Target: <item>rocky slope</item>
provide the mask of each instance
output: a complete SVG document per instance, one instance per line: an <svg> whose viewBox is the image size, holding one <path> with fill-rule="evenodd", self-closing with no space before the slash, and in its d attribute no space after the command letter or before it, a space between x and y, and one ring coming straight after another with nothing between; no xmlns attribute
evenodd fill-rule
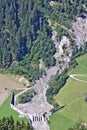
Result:
<svg viewBox="0 0 87 130"><path fill-rule="evenodd" d="M71 33L73 34L74 38L75 41L78 46L83 45L87 40L87 15L86 14L82 14L80 17L76 18L76 19L72 25Z"/></svg>
<svg viewBox="0 0 87 130"><path fill-rule="evenodd" d="M36 80L36 83L32 87L35 91L37 93L33 98L31 102L24 104L18 104L17 107L28 115L32 122L32 124L35 129L36 130L49 130L49 125L48 127L47 121L43 116L44 113L48 113L45 115L48 117L50 109L51 111L52 106L47 103L45 95L46 91L46 90L48 87L48 82L57 72L61 73L65 68L69 66L69 64L72 54L73 50L71 46L70 40L66 36L62 36L61 41L57 41L57 34L56 29L55 27L51 25L51 21L50 19L49 25L51 26L52 30L52 36L53 44L54 44L56 48L56 52L54 56L56 59L56 65L52 67L51 68L46 70L46 75L44 75L38 80ZM79 46L79 47L83 45L84 41L86 41L87 37L87 33L86 30L87 24L83 24L87 22L87 17L84 18L81 17L77 18L75 22L74 22L70 31L70 34L71 32L75 41L75 45ZM65 48L62 47L65 46ZM24 90L27 91L27 90L28 89Z"/></svg>

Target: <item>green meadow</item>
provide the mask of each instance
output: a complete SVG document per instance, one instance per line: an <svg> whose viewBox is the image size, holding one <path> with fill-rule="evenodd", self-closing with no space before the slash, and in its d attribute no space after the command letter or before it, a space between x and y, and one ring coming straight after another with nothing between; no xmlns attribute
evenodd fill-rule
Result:
<svg viewBox="0 0 87 130"><path fill-rule="evenodd" d="M87 74L87 54L85 54L77 58L78 66L70 71L69 70L69 74L75 74L73 73L80 74Z"/></svg>
<svg viewBox="0 0 87 130"><path fill-rule="evenodd" d="M64 108L58 111L54 114L51 116L50 117L50 122L51 120L50 126L51 130L66 130L75 122L80 118L84 120L87 124L87 102L84 101L84 96L86 92L87 94L87 84L82 82L80 82L70 78L69 77L66 83L62 89L60 91L54 98L56 101L57 102L61 105L67 105ZM77 58L78 66L70 71L69 70L69 75L72 74L87 74L87 54L86 54L82 56ZM83 79L84 81L87 77L83 77ZM82 78L81 75L80 78Z"/></svg>
<svg viewBox="0 0 87 130"><path fill-rule="evenodd" d="M19 113L18 113L12 109L11 109L10 105L11 97L10 95L0 107L0 119L1 119L5 116L6 117L10 117L12 115L15 121L18 121L16 120L21 121L22 121L22 120L26 122L27 122L27 119L23 118L21 118L19 117Z"/></svg>
<svg viewBox="0 0 87 130"><path fill-rule="evenodd" d="M54 112L54 115L50 117L51 122L50 125L51 130L66 130L67 126L71 126L73 121L67 117L60 113L56 112L55 114Z"/></svg>
<svg viewBox="0 0 87 130"><path fill-rule="evenodd" d="M80 80L87 81L87 75L85 76L76 76L74 77Z"/></svg>
<svg viewBox="0 0 87 130"><path fill-rule="evenodd" d="M0 88L1 90L6 88L10 89L14 89L23 87L23 84L19 82L18 83L18 79L22 78L20 76L16 76L11 74L0 74ZM24 120L26 123L27 119L23 118L21 118L19 117L19 113L18 113L12 109L11 108L10 106L11 96L7 96L9 97L3 102L4 103L0 105L0 119L4 117L5 116L6 117L10 117L12 115L15 121L18 121L16 120L20 121ZM14 93L16 94L20 92L21 91L23 90L15 90Z"/></svg>

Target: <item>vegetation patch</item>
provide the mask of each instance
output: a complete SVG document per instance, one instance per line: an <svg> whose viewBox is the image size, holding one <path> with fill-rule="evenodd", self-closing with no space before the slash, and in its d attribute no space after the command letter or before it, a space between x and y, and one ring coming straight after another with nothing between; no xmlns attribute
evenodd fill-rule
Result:
<svg viewBox="0 0 87 130"><path fill-rule="evenodd" d="M83 54L85 55L80 56L76 59L78 63L78 66L67 73L70 74L76 74L74 73L79 74L85 74L86 76L87 72L87 59L86 61L87 57L87 54Z"/></svg>
<svg viewBox="0 0 87 130"><path fill-rule="evenodd" d="M85 76L75 76L75 78L76 78L83 81L87 81L87 75L83 75Z"/></svg>
<svg viewBox="0 0 87 130"><path fill-rule="evenodd" d="M87 84L82 82L79 82L73 79L69 78L68 79L65 85L64 86L56 96L54 96L55 101L60 105L63 106L61 105L67 104L65 105L67 106L62 109L58 111L50 117L51 122L50 125L51 126L53 126L53 124L55 121L60 122L60 119L58 115L60 115L60 114L65 117L63 121L62 122L62 126L60 127L61 126L56 124L58 123L55 123L55 128L53 128L51 127L51 130L57 130L59 129L64 130L66 127L66 130L67 130L69 126L70 128L70 124L66 124L68 125L64 128L63 129L63 124L67 118L71 120L72 123L78 120L80 116L80 118L82 118L87 124L87 102L85 102L84 97L85 93L87 93ZM87 74L87 59L86 61L87 57L87 54L86 54L82 56L77 58L78 66L67 73L70 74ZM56 115L56 120L55 118Z"/></svg>
<svg viewBox="0 0 87 130"><path fill-rule="evenodd" d="M18 113L15 111L11 109L10 104L11 100L11 96L10 95L0 107L0 118L1 120L4 116L7 117L13 116L14 118L15 123L17 121L22 122L22 120L25 122L27 122L27 119L25 118L19 118L19 113Z"/></svg>
<svg viewBox="0 0 87 130"><path fill-rule="evenodd" d="M73 122L74 121L69 118L65 116L61 113L56 112L56 113L53 114L50 118L51 123L50 124L50 129L53 130L67 130L68 128L68 127L72 126Z"/></svg>
<svg viewBox="0 0 87 130"><path fill-rule="evenodd" d="M65 104L62 106L61 106L56 102L55 101L53 98L53 96L59 92L59 91L63 86L65 84L68 77L69 76L65 73L67 73L67 69L65 69L59 76L58 72L54 77L54 78L49 81L49 87L46 92L47 100L48 102L54 106L54 108L50 111L53 113L57 111L58 110L62 109L65 105Z"/></svg>
<svg viewBox="0 0 87 130"><path fill-rule="evenodd" d="M45 65L45 67L50 67L54 65L55 65L56 61L53 55L54 55L56 50L51 38L52 38L52 30L50 26L49 28L48 18L50 19L59 25L56 30L57 30L58 34L58 39L60 39L62 35L65 35L73 42L72 36L70 34L66 29L70 29L72 21L78 16L81 14L86 12L86 7L85 9L86 4L86 0L82 1L82 0L71 1L65 0L56 1L58 0L53 1L45 0L41 0L23 1L25 0L17 1L10 0L6 1L4 0L2 4L0 4L1 13L0 14L1 22L0 31L1 29L0 42L0 69L6 68L10 73L17 74L19 74L25 76L29 81L33 82L37 79L42 75L44 70L40 69L39 66L39 60L42 59ZM11 23L12 20L12 25Z"/></svg>
<svg viewBox="0 0 87 130"><path fill-rule="evenodd" d="M12 116L8 117L3 117L0 121L0 129L3 130L32 130L34 129L30 126L29 122L25 123L23 120L22 123L18 121L16 122L14 122L14 120Z"/></svg>
<svg viewBox="0 0 87 130"><path fill-rule="evenodd" d="M71 127L67 129L70 130L78 130L76 129L81 130L87 130L87 124L81 119L80 119Z"/></svg>
<svg viewBox="0 0 87 130"><path fill-rule="evenodd" d="M32 89L28 90L28 91L23 93L23 94L18 97L18 102L21 103L25 103L30 102L35 94L36 94L34 90Z"/></svg>

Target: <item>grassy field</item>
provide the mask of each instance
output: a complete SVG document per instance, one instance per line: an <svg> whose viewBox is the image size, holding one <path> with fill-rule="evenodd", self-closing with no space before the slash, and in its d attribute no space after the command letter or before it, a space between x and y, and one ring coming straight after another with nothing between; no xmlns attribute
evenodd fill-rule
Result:
<svg viewBox="0 0 87 130"><path fill-rule="evenodd" d="M18 121L16 120L21 121L22 121L22 120L26 122L27 122L27 119L23 118L19 118L19 113L18 113L10 108L10 103L11 97L10 95L0 107L0 119L4 117L5 116L6 117L10 117L12 115L15 121Z"/></svg>
<svg viewBox="0 0 87 130"><path fill-rule="evenodd" d="M79 65L75 68L70 71L69 70L69 74L74 74L72 73L81 74L87 74L87 54L84 55L77 58L77 61Z"/></svg>
<svg viewBox="0 0 87 130"><path fill-rule="evenodd" d="M55 113L52 117L51 115L50 120L53 122L51 123L50 124L50 128L53 130L66 130L67 126L72 126L73 122L72 120L66 117L62 114L57 112L58 113Z"/></svg>
<svg viewBox="0 0 87 130"><path fill-rule="evenodd" d="M2 88L3 89L6 88L16 89L14 88L19 88L23 87L23 84L19 82L18 83L18 79L22 78L19 76L17 76L9 74L0 74L0 92L2 92ZM12 115L15 121L20 120L18 121L22 121L22 119L26 122L28 120L23 118L19 118L19 113L18 113L10 108L10 104L11 96L10 96L2 103L4 104L0 105L0 119L4 117L2 116L4 116L8 117ZM15 90L15 93L17 93L22 90ZM0 98L2 98L2 94L1 96L2 93L0 94L1 97ZM3 91L7 91L5 90L3 90Z"/></svg>
<svg viewBox="0 0 87 130"><path fill-rule="evenodd" d="M75 76L76 78L84 81L87 81L87 75L85 76Z"/></svg>
<svg viewBox="0 0 87 130"><path fill-rule="evenodd" d="M10 74L0 74L0 89L5 88L18 88L23 87L23 84L19 82L18 81L17 79L21 78L19 76L15 76Z"/></svg>
<svg viewBox="0 0 87 130"><path fill-rule="evenodd" d="M85 121L87 122L87 102L84 101L84 96L86 92L87 94L87 84L85 83L84 83L77 81L73 80L75 79L68 78L68 79L64 87L60 90L59 94L58 94L54 97L57 102L61 105L67 104L66 105L66 107L57 112L52 116L50 118L51 121L50 126L51 130L67 130L70 125L74 123L74 122L80 118L81 118ZM69 74L87 74L87 54L86 54L82 56L78 58L77 57L78 66L74 69L69 72ZM59 123L59 124L57 123L58 121ZM64 125L65 124L67 125Z"/></svg>

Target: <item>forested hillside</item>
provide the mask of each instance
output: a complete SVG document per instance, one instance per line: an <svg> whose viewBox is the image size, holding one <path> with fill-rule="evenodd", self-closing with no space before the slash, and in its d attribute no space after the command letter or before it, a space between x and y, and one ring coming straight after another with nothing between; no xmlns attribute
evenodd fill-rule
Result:
<svg viewBox="0 0 87 130"><path fill-rule="evenodd" d="M67 30L68 29L70 28L72 21L76 17L83 13L86 13L87 0L58 0L50 1L52 0L4 0L0 0L0 51L0 67L1 69L6 68L12 73L19 74L23 75L32 82L33 81L41 76L45 71L44 69L39 67L40 60L42 60L45 67L50 67L54 65L55 65L56 61L53 55L56 51L56 50L51 38L52 36L52 31L50 25L49 27L48 19L52 19L51 20L53 24L57 23L58 25L56 29L59 35L58 36L58 40L60 40L62 34L69 36L71 40L72 40L70 35Z"/></svg>
<svg viewBox="0 0 87 130"><path fill-rule="evenodd" d="M0 120L0 129L2 130L6 130L4 129L9 130L33 130L33 129L28 122L26 125L24 121L23 120L21 124L18 120L16 123L11 115L10 117L4 117L1 119Z"/></svg>

